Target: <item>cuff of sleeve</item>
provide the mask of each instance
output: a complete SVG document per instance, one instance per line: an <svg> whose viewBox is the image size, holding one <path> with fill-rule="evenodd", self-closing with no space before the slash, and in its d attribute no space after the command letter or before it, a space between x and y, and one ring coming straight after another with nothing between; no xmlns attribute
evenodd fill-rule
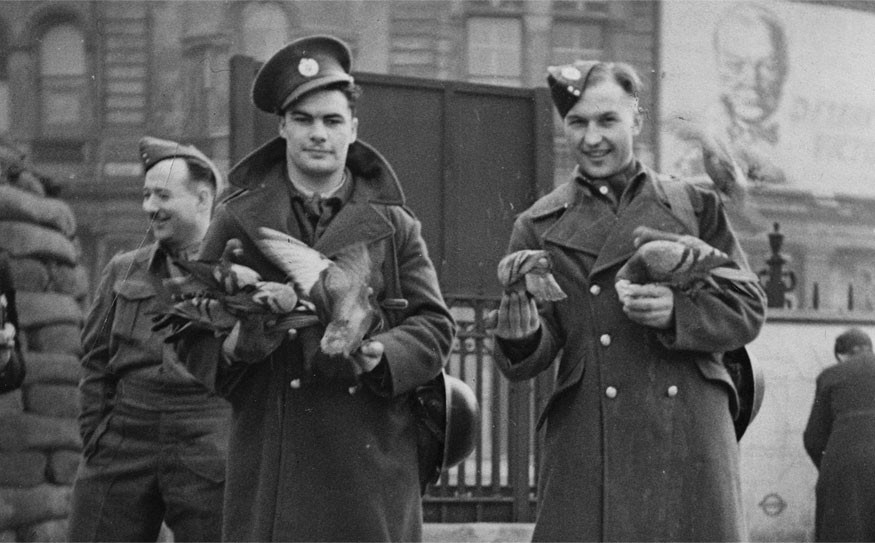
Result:
<svg viewBox="0 0 875 543"><path fill-rule="evenodd" d="M391 396L392 382L389 365L385 355L374 369L361 375L361 381L373 392L377 395L383 397L387 397Z"/></svg>
<svg viewBox="0 0 875 543"><path fill-rule="evenodd" d="M523 360L532 355L537 349L540 343L542 334L542 329L540 326L535 333L530 336L519 339L507 339L496 336L495 338L499 347L509 361L515 362Z"/></svg>

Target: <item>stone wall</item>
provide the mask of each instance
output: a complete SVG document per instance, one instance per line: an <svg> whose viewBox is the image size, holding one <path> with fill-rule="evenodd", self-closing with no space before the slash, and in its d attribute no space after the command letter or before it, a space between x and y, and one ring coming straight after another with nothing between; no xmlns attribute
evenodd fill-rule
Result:
<svg viewBox="0 0 875 543"><path fill-rule="evenodd" d="M25 159L12 147L0 144L0 249L8 252L16 290L20 329L18 339L22 346L27 368L27 377L21 389L0 396L0 541L62 541L66 539L66 519L69 509L69 498L79 459L81 445L76 418L78 413L78 373L79 337L88 285L87 273L79 263L79 252L76 242L76 224L70 207L57 197L58 188L50 180L29 168Z"/></svg>

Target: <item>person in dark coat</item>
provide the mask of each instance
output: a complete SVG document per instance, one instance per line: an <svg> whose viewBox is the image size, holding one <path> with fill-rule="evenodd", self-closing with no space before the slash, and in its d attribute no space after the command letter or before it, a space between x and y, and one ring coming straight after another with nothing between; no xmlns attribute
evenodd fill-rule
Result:
<svg viewBox="0 0 875 543"><path fill-rule="evenodd" d="M214 164L195 147L148 136L140 140L139 150L145 173L142 206L149 219L155 243L114 256L104 270L82 333L79 425L84 447L72 494L69 533L70 541L156 541L164 521L172 531L175 541L216 541L220 536L221 510L217 505L223 498L230 406L204 386L181 365L172 347L164 342L170 331L152 331L152 317L165 303L155 283L183 274L175 262L194 258L210 220L212 207L221 178Z"/></svg>
<svg viewBox="0 0 875 543"><path fill-rule="evenodd" d="M15 299L15 292L6 252L0 251L0 393L10 392L20 387L25 377L26 369L19 342L15 339L18 329L18 323Z"/></svg>
<svg viewBox="0 0 875 543"><path fill-rule="evenodd" d="M809 419L803 435L805 449L819 471L816 487L815 541L875 541L875 431L875 358L870 337L860 329L850 329L837 337L834 350L838 364L824 369L817 378L815 396Z"/></svg>
<svg viewBox="0 0 875 543"><path fill-rule="evenodd" d="M218 261L230 239L239 240L242 251L235 262L258 272L264 281L286 282L290 279L256 247L260 226L286 233L330 258L359 243L365 243L371 256L369 286L382 319L350 355L325 356L319 344L325 328L321 322L286 332L267 331L255 318L242 317L227 336L192 330L181 335L177 348L189 370L232 402L234 416L229 450L223 540L233 541L420 541L422 516L417 455L417 428L411 402L413 390L438 376L451 351L455 324L441 296L435 270L420 232L420 224L405 207L402 189L388 162L374 149L358 139L354 104L359 91L350 75L351 56L345 43L328 36L312 36L292 42L266 61L253 83L252 98L256 107L279 116L279 137L261 146L233 168L228 178L239 189L220 203L206 236L200 259Z"/></svg>
<svg viewBox="0 0 875 543"><path fill-rule="evenodd" d="M655 192L655 173L633 156L633 139L643 127L638 105L641 83L633 68L623 63L581 62L549 69L548 80L570 149L578 162L572 179L539 200L516 219L508 250L546 250L552 265L552 274L568 298L538 305L526 292L505 292L498 311L496 364L510 380L529 380L558 363L555 388L537 425L546 429L538 493L538 512L533 537L535 541L744 541L747 537L740 485L737 442L732 419L738 408L737 393L720 353L742 347L756 337L764 321L765 296L757 282L717 278L695 290L659 284L629 284L619 297L614 276L635 251L633 230L640 225L677 234L691 233L688 227ZM697 218L700 238L732 257L740 269L747 266L718 196L713 190L689 187L690 202Z"/></svg>

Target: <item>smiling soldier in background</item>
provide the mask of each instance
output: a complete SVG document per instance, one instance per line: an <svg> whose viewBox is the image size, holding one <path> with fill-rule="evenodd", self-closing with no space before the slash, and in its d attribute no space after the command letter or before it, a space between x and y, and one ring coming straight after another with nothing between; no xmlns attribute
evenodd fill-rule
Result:
<svg viewBox="0 0 875 543"><path fill-rule="evenodd" d="M216 541L220 538L221 512L230 406L190 375L179 362L171 345L163 343L168 332L152 332L152 315L161 308L154 282L183 274L173 261L194 259L209 223L213 202L222 180L214 164L195 147L147 136L140 141L140 155L145 171L142 206L149 219L155 243L114 257L106 267L82 334L80 430L84 445L83 456L74 485L69 531L71 541L156 541L163 521L172 529L175 541Z"/></svg>

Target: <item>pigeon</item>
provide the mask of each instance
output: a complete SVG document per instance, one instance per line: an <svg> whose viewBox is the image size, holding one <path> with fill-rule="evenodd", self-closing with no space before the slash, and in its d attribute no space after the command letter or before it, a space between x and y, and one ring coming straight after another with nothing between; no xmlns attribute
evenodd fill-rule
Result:
<svg viewBox="0 0 875 543"><path fill-rule="evenodd" d="M705 283L711 282L715 276L737 280L758 280L752 273L732 267L734 262L728 255L696 237L665 232L644 226L640 226L634 230L636 251L617 273L618 286L617 290L621 297L628 283L641 284L662 284L687 291L693 290Z"/></svg>
<svg viewBox="0 0 875 543"><path fill-rule="evenodd" d="M210 262L191 260L175 260L174 264L187 274L181 277L173 277L161 280L158 291L164 307L153 319L153 331L172 325L174 331L165 341L172 342L185 325L211 330L218 336L229 333L239 319L257 317L264 319L267 330L290 329L306 325L316 320L306 318L298 304L298 297L292 285L262 280L260 274L251 268L231 262L233 257L240 255L241 245L238 239L231 239L227 243L219 262Z"/></svg>
<svg viewBox="0 0 875 543"><path fill-rule="evenodd" d="M372 298L373 291L368 284L371 272L371 255L367 246L363 243L353 244L341 251L332 259L287 234L265 227L260 227L255 243L265 256L287 275L288 280L293 283L297 294L303 302L311 304L326 329L320 342L320 350L327 355L348 357L364 343L366 335L381 322L380 317Z"/></svg>
<svg viewBox="0 0 875 543"><path fill-rule="evenodd" d="M548 252L543 250L521 250L509 254L502 258L497 267L498 280L506 293L515 292L526 292L539 303L564 300L568 297L556 281L552 273L552 261ZM498 319L498 310L492 310L484 317L484 327L488 329L496 328Z"/></svg>
<svg viewBox="0 0 875 543"><path fill-rule="evenodd" d="M499 263L497 269L498 279L506 292L516 291L518 292L525 291L532 295L537 302L558 301L567 298L552 274L552 261L548 252L543 250L521 250L506 255Z"/></svg>

